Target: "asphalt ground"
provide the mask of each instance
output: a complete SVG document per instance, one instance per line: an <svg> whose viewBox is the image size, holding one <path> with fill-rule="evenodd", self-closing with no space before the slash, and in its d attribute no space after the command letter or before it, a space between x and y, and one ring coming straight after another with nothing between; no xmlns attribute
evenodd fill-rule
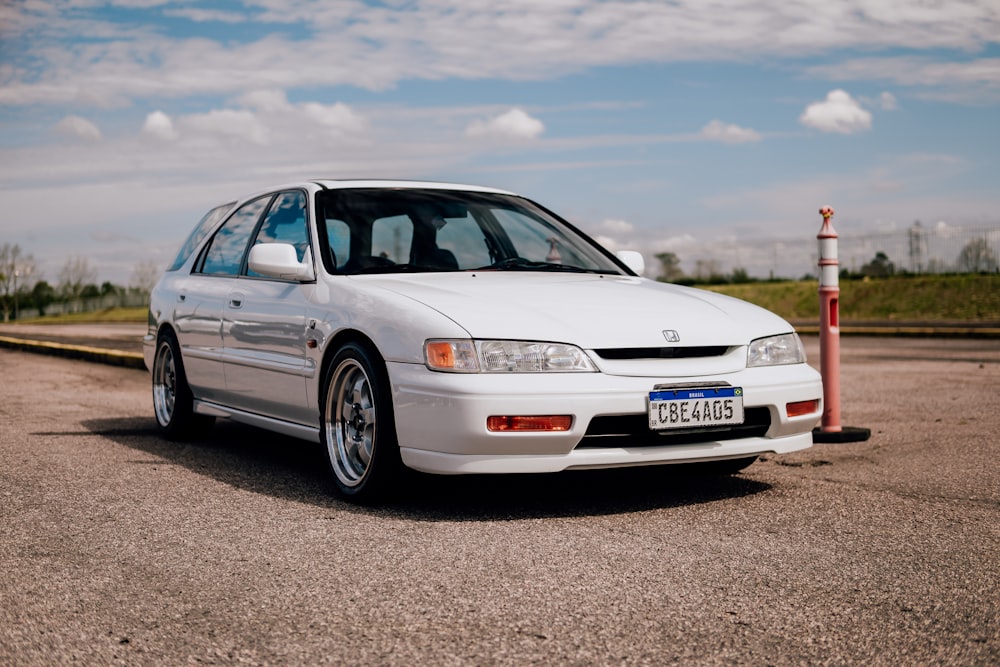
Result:
<svg viewBox="0 0 1000 667"><path fill-rule="evenodd" d="M868 442L817 446L793 455L766 458L733 478L705 478L669 467L537 476L414 478L406 499L375 509L356 508L334 496L317 447L221 421L209 438L181 444L164 441L154 431L148 372L0 348L0 665L318 664L893 664L991 665L1000 663L1000 341L844 337L842 344L843 423L872 429ZM814 362L816 339L806 338Z"/></svg>

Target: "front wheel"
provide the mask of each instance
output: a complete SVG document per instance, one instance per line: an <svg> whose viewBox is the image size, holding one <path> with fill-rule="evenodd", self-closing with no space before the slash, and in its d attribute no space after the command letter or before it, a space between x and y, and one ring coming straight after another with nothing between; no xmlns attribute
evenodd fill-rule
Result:
<svg viewBox="0 0 1000 667"><path fill-rule="evenodd" d="M402 467L396 435L388 376L382 361L367 348L355 343L348 343L337 352L325 377L321 409L321 436L338 491L347 498L359 503L372 502L383 499L391 492L398 481Z"/></svg>

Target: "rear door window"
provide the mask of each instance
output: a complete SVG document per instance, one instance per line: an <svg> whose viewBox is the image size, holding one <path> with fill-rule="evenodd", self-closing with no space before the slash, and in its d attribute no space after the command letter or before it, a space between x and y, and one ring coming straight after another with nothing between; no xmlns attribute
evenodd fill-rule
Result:
<svg viewBox="0 0 1000 667"><path fill-rule="evenodd" d="M303 262L309 243L305 209L306 201L304 193L297 191L281 193L275 198L254 239L254 245L262 243L283 243L291 245L296 249L298 262ZM247 269L247 275L259 278L260 274Z"/></svg>

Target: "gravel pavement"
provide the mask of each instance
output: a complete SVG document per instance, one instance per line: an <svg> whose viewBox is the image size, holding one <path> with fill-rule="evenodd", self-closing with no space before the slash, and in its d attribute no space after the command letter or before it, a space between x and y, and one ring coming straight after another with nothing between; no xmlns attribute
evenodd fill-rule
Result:
<svg viewBox="0 0 1000 667"><path fill-rule="evenodd" d="M157 437L146 372L0 348L0 665L609 664L799 665L1000 664L1000 341L845 338L843 344L844 423L873 429L869 442L825 445L784 457L767 457L734 478L702 478L668 468L507 477L414 477L407 499L377 509L356 508L334 497L317 447L221 421L210 438L178 445Z"/></svg>

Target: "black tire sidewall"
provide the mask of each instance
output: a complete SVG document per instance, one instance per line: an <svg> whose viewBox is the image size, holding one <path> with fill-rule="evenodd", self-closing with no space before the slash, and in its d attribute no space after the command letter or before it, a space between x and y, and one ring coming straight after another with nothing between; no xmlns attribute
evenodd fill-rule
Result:
<svg viewBox="0 0 1000 667"><path fill-rule="evenodd" d="M348 342L338 350L325 370L320 399L320 420L321 442L329 469L337 489L341 495L356 502L370 503L387 499L393 491L400 476L402 466L396 434L396 427L388 374L384 363L380 357L366 346L355 342ZM326 409L334 373L341 363L349 359L357 362L367 374L377 421L371 461L361 481L356 486L347 486L336 476L335 443L328 442Z"/></svg>
<svg viewBox="0 0 1000 667"><path fill-rule="evenodd" d="M161 423L158 417L156 419L158 427L168 438L177 439L186 437L195 431L199 422L193 410L193 395L187 382L179 344L175 335L170 331L165 331L158 336L156 357L154 359L154 368L158 364L161 350L164 344L168 346L173 359L175 377L174 400L174 405L169 422L165 425ZM156 377L154 373L153 379L155 392Z"/></svg>

